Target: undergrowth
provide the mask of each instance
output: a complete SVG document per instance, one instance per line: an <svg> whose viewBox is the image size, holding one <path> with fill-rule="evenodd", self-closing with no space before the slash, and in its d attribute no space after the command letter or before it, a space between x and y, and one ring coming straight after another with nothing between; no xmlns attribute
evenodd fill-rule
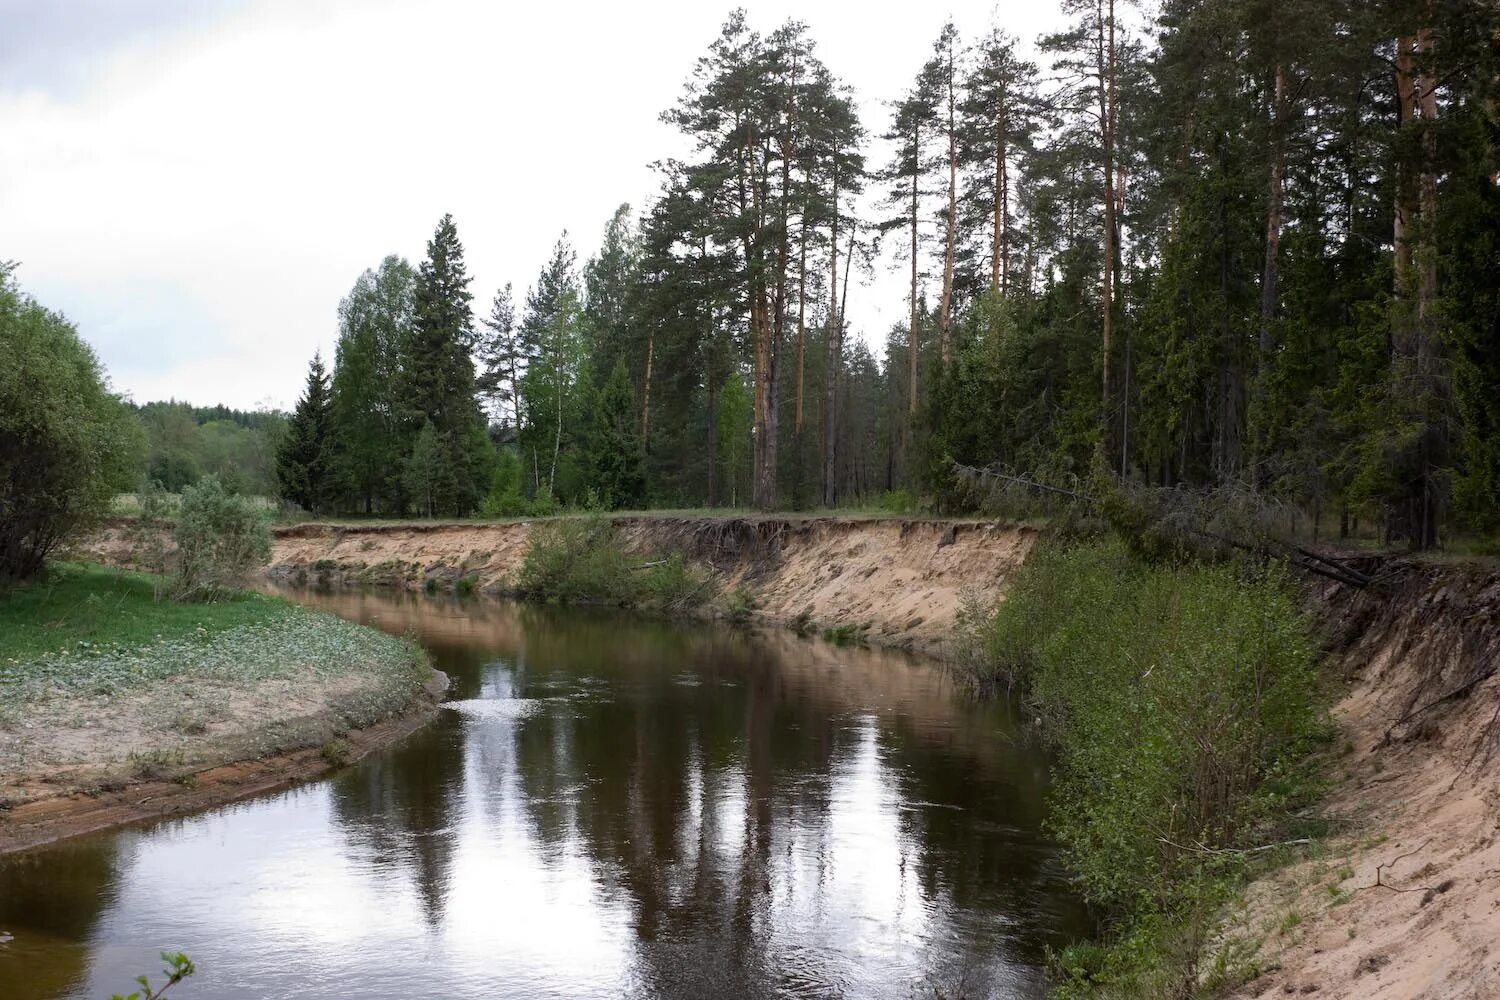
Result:
<svg viewBox="0 0 1500 1000"><path fill-rule="evenodd" d="M1101 938L1066 949L1056 960L1056 997L1205 997L1238 974L1210 953L1219 911L1245 876L1252 848L1298 836L1293 816L1318 792L1312 752L1332 734L1318 691L1313 649L1283 573L1275 567L1250 572L1225 565L1149 565L1130 555L1119 542L1075 541L1038 545L998 610L985 618L970 608L964 617L972 645L965 670L978 686L1017 690L1058 756L1048 821L1083 892L1104 919Z"/></svg>
<svg viewBox="0 0 1500 1000"><path fill-rule="evenodd" d="M710 598L712 591L709 572L677 553L667 555L643 554L628 550L611 520L598 514L538 524L532 532L517 580L517 591L528 599L570 604L603 604L660 611L677 611L699 606Z"/></svg>

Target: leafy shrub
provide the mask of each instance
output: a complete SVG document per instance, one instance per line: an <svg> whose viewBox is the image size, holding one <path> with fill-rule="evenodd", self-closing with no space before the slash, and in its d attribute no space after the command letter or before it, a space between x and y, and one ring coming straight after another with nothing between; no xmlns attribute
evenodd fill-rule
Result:
<svg viewBox="0 0 1500 1000"><path fill-rule="evenodd" d="M1019 687L1058 755L1050 823L1085 894L1121 927L1114 947L1096 955L1086 949L1064 956L1064 977L1077 982L1134 984L1126 995L1168 995L1196 974L1196 959L1241 857L1228 849L1272 838L1295 806L1313 794L1308 755L1330 730L1318 702L1313 652L1285 581L1274 568L1245 578L1228 566L1150 566L1132 558L1119 543L1037 547L989 624L979 682ZM1169 989L1158 976L1169 965L1178 979Z"/></svg>
<svg viewBox="0 0 1500 1000"><path fill-rule="evenodd" d="M110 1000L157 1000L173 987L196 973L195 964L185 954L161 952L161 958L166 967L162 971L167 980L158 988L153 990L146 975L136 977L136 982L141 989L126 995L114 994Z"/></svg>
<svg viewBox="0 0 1500 1000"><path fill-rule="evenodd" d="M238 591L251 571L270 559L271 538L267 516L244 498L226 492L215 477L207 476L183 492L175 532L177 558L171 579L172 594L176 599L206 601L225 597Z"/></svg>
<svg viewBox="0 0 1500 1000"><path fill-rule="evenodd" d="M753 592L741 585L737 587L727 598L725 604L725 611L729 621L736 625L744 625L748 623L753 613L758 606L758 602Z"/></svg>
<svg viewBox="0 0 1500 1000"><path fill-rule="evenodd" d="M629 552L617 537L613 522L604 517L595 515L569 518L540 525L533 531L518 577L517 590L525 597L562 603L596 603L670 610L699 605L709 597L709 575L677 554L662 558L652 558Z"/></svg>
<svg viewBox="0 0 1500 1000"><path fill-rule="evenodd" d="M115 495L134 486L135 470L144 463L144 434L119 399L108 389L100 363L69 322L19 292L10 277L9 267L0 262L0 580L30 578L41 571L50 553L68 535L84 529L108 513Z"/></svg>

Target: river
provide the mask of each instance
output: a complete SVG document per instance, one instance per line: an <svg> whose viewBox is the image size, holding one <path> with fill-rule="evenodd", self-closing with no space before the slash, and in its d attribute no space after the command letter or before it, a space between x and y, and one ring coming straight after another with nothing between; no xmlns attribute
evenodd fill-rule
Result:
<svg viewBox="0 0 1500 1000"><path fill-rule="evenodd" d="M2 994L22 1000L106 998L159 967L158 951L184 950L200 972L168 995L174 1000L274 998L793 997L1039 997L1046 952L1087 931L1086 918L1042 829L1048 765L1003 705L966 702L937 664L894 652L837 646L784 633L644 621L617 614L390 595L297 594L305 603L418 639L454 684L437 720L396 745L326 779L181 818L138 825L0 859L0 942Z"/></svg>

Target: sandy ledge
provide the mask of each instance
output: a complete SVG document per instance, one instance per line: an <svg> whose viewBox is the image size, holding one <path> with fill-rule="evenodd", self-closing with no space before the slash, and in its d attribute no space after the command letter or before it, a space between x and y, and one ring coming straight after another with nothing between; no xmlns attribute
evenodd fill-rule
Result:
<svg viewBox="0 0 1500 1000"><path fill-rule="evenodd" d="M335 712L328 708L293 718L268 718L256 711L256 726L219 739L209 733L145 765L102 752L103 743L94 742L91 759L50 770L37 767L0 774L0 856L125 824L200 810L317 778L404 738L433 718L448 686L447 676L433 669L428 680L405 710L364 728L346 729ZM244 697L257 703L275 696L285 685L264 681ZM297 705L322 704L338 685L328 685L329 691L304 692ZM322 752L327 740L342 740L336 760ZM131 694L132 703L149 700L149 693ZM64 740L78 733L62 732Z"/></svg>

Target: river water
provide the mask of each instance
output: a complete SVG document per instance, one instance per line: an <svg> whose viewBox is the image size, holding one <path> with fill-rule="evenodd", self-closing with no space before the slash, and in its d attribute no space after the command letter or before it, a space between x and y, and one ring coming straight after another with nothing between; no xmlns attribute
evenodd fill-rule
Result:
<svg viewBox="0 0 1500 1000"><path fill-rule="evenodd" d="M1039 997L1044 956L1087 928L1042 825L1048 761L1017 735L1005 706L966 703L936 665L892 652L838 647L785 634L649 622L612 614L389 596L299 594L303 602L418 639L453 680L451 699L430 726L331 778L183 818L140 825L0 859L0 942L0 995L22 999L103 998L127 990L163 949L187 951L201 971L168 995L176 1000L260 998L807 997Z"/></svg>

